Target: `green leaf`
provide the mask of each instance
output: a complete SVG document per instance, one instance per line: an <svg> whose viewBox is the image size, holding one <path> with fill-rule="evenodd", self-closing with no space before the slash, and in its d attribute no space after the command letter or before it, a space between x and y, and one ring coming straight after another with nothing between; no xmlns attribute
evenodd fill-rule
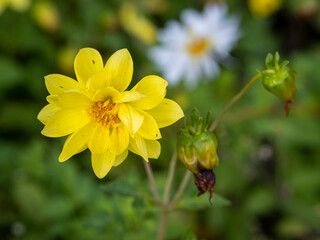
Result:
<svg viewBox="0 0 320 240"><path fill-rule="evenodd" d="M195 193L193 196L185 198L182 198L180 202L176 205L176 208L192 210L197 210L206 208L210 207L222 207L230 205L230 201L227 199L215 193L211 201L212 201L212 206L210 204L209 199L209 195L204 195L197 197Z"/></svg>
<svg viewBox="0 0 320 240"><path fill-rule="evenodd" d="M183 235L181 239L182 240L197 240L197 238L195 234L193 232L191 228L189 228Z"/></svg>
<svg viewBox="0 0 320 240"><path fill-rule="evenodd" d="M247 194L246 201L247 201L246 206L248 212L258 214L265 214L272 211L276 206L276 199L274 193L274 192L270 187L266 186L261 187L261 186L255 189L251 190L251 193Z"/></svg>
<svg viewBox="0 0 320 240"><path fill-rule="evenodd" d="M13 87L20 83L21 81L21 70L18 64L14 61L10 59L0 56L0 68L1 76L0 87L1 91L3 91L11 87Z"/></svg>
<svg viewBox="0 0 320 240"><path fill-rule="evenodd" d="M41 221L41 214L34 214L36 213L40 210L45 208L46 204L46 197L45 193L41 187L37 183L27 182L18 182L20 183L16 183L13 189L13 199L19 208L25 216L32 217L34 220Z"/></svg>
<svg viewBox="0 0 320 240"><path fill-rule="evenodd" d="M134 197L138 194L137 193L138 190L136 186L124 181L114 181L107 184L108 185L101 186L101 190L102 189L108 193L111 194L116 194L121 196L130 197Z"/></svg>
<svg viewBox="0 0 320 240"><path fill-rule="evenodd" d="M146 202L144 197L142 193L138 187L137 186L124 181L116 181L109 183L106 185L101 187L104 191L111 195L117 195L121 197L125 197L126 198L131 197L133 198L132 207L137 208L142 208L146 206Z"/></svg>
<svg viewBox="0 0 320 240"><path fill-rule="evenodd" d="M144 198L140 197L141 196L136 196L134 199L133 203L132 204L133 207L136 208L142 208L146 206L146 204Z"/></svg>

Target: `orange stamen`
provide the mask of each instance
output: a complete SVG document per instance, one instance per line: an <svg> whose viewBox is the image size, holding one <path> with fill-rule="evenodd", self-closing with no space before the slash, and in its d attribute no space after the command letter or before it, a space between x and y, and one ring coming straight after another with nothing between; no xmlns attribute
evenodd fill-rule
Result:
<svg viewBox="0 0 320 240"><path fill-rule="evenodd" d="M93 120L102 125L105 126L111 127L115 125L120 122L120 120L118 116L118 111L114 102L110 100L109 100L105 102L101 101L94 104L90 110L89 113Z"/></svg>

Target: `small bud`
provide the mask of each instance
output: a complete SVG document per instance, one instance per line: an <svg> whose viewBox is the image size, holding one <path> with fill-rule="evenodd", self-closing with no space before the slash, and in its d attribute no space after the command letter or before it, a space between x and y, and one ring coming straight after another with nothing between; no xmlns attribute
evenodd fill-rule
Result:
<svg viewBox="0 0 320 240"><path fill-rule="evenodd" d="M216 166L218 166L219 162L218 157L216 151L218 143L217 142L216 136L211 132L206 130L200 134L195 136L194 135L193 144L195 151L195 155L197 156L200 170L201 169L210 170L214 168Z"/></svg>
<svg viewBox="0 0 320 240"><path fill-rule="evenodd" d="M209 125L210 117L208 117L204 120L196 111L193 111L190 116L192 121L191 125L186 125L185 129L180 130L182 133L178 139L177 149L179 158L189 170L196 174L200 170L212 170L215 166L219 164L218 157L216 151L218 144L215 134L207 130Z"/></svg>
<svg viewBox="0 0 320 240"><path fill-rule="evenodd" d="M266 58L266 66L267 70L262 71L263 83L264 87L270 92L274 94L278 97L286 101L286 106L285 108L286 112L287 116L289 112L289 104L293 102L296 93L296 89L295 80L297 75L292 69L288 67L289 61L284 61L281 63L279 63L280 59L280 55L277 51L275 55L269 53Z"/></svg>
<svg viewBox="0 0 320 240"><path fill-rule="evenodd" d="M178 157L182 162L194 175L196 185L199 191L198 196L202 194L207 191L211 192L210 193L210 199L212 198L214 189L215 181L215 176L212 170L215 166L218 166L219 162L216 150L218 145L217 139L214 133L208 131L208 127L210 122L210 114L209 112L205 120L200 116L198 112L194 110L190 115L191 120L191 124L189 125L186 124L185 128L181 130L182 133L178 139L177 147Z"/></svg>

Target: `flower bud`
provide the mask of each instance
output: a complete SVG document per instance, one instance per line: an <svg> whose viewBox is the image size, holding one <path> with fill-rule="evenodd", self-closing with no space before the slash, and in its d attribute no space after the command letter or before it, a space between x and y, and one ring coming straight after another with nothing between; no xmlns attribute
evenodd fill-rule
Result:
<svg viewBox="0 0 320 240"><path fill-rule="evenodd" d="M211 132L206 130L200 134L195 136L194 139L193 145L195 150L195 155L197 156L199 164L199 168L202 169L210 170L214 168L216 166L218 166L219 162L218 157L216 151L218 143L217 142L216 136Z"/></svg>
<svg viewBox="0 0 320 240"><path fill-rule="evenodd" d="M262 71L262 76L263 80L262 82L264 86L267 90L286 102L286 116L289 112L289 105L294 99L296 93L296 89L295 80L297 75L292 69L287 66L289 62L284 60L282 63L279 63L280 59L279 53L277 51L275 55L269 53L266 58L266 64L267 70Z"/></svg>
<svg viewBox="0 0 320 240"><path fill-rule="evenodd" d="M178 139L177 148L178 157L182 162L194 175L195 183L198 189L198 196L199 196L209 190L210 196L209 201L212 197L214 192L215 180L215 175L212 169L216 166L218 166L219 162L216 150L217 150L218 143L216 137L212 132L208 131L208 128L210 120L210 116L209 112L205 120L201 117L200 117L198 112L194 111L190 115L192 124L188 125L186 124L185 128L181 130L182 134Z"/></svg>
<svg viewBox="0 0 320 240"><path fill-rule="evenodd" d="M191 114L192 124L186 127L182 130L182 134L178 139L177 149L179 158L190 171L197 174L201 170L211 170L220 163L216 152L218 144L215 134L207 130L209 124L208 124L207 120L203 120L201 116L200 118L194 110ZM209 117L206 118L209 119Z"/></svg>

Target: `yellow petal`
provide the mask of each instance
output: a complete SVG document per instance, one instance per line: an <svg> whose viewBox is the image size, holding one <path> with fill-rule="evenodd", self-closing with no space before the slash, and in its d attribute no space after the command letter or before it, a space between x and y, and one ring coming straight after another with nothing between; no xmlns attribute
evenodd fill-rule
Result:
<svg viewBox="0 0 320 240"><path fill-rule="evenodd" d="M63 147L63 149L59 157L59 162L63 162L67 160L74 155L80 152L85 150L87 148L87 144L90 136L92 132L94 126L94 122L90 122L79 130L68 137Z"/></svg>
<svg viewBox="0 0 320 240"><path fill-rule="evenodd" d="M57 74L51 74L47 76L45 76L45 82L48 92L53 95L56 95L68 90L75 89L79 89L80 87L79 83L73 79L63 75Z"/></svg>
<svg viewBox="0 0 320 240"><path fill-rule="evenodd" d="M161 146L159 142L155 140L145 140L147 149L148 157L148 158L152 158L157 159L159 156L161 152Z"/></svg>
<svg viewBox="0 0 320 240"><path fill-rule="evenodd" d="M100 89L110 86L110 80L107 76L107 72L106 71L102 71L98 73L97 73L89 78L86 84L88 91L91 95L93 95Z"/></svg>
<svg viewBox="0 0 320 240"><path fill-rule="evenodd" d="M153 108L159 104L164 98L166 93L166 88L168 84L165 80L160 77L151 75L146 77L145 77L137 83L135 87L130 91L135 92L137 92L145 96L139 100L138 100L131 102L132 105L141 109L146 110Z"/></svg>
<svg viewBox="0 0 320 240"><path fill-rule="evenodd" d="M97 91L93 98L93 100L94 102L105 101L109 99L112 99L117 97L119 93L118 90L112 87L105 87L107 88L103 88Z"/></svg>
<svg viewBox="0 0 320 240"><path fill-rule="evenodd" d="M88 143L88 147L92 153L97 154L102 154L108 150L109 138L109 127L107 127L100 125L97 124L95 128L93 130Z"/></svg>
<svg viewBox="0 0 320 240"><path fill-rule="evenodd" d="M133 134L137 132L141 126L143 121L143 115L138 111L134 108L132 107L128 104L120 104L119 111L118 115L121 121L130 133Z"/></svg>
<svg viewBox="0 0 320 240"><path fill-rule="evenodd" d="M138 92L126 91L121 93L117 96L117 97L113 99L115 103L117 103L130 102L139 100L146 97L142 94Z"/></svg>
<svg viewBox="0 0 320 240"><path fill-rule="evenodd" d="M115 160L113 164L113 167L117 167L118 166L127 158L128 154L128 150L125 150L124 152L117 156L116 156Z"/></svg>
<svg viewBox="0 0 320 240"><path fill-rule="evenodd" d="M95 74L103 70L103 61L101 56L99 52L96 50L92 48L82 48L78 53L75 59L74 65L76 76L79 82L82 86L86 86L86 83L89 78Z"/></svg>
<svg viewBox="0 0 320 240"><path fill-rule="evenodd" d="M59 95L58 97L60 102L64 107L69 108L85 107L89 107L93 104L90 98L86 95L78 91L74 90L70 90Z"/></svg>
<svg viewBox="0 0 320 240"><path fill-rule="evenodd" d="M108 60L106 64L105 69L107 72L108 78L110 78L112 86L117 89L121 92L125 90L129 85L131 81L133 73L133 62L130 54L128 50L126 49L121 49L114 53Z"/></svg>
<svg viewBox="0 0 320 240"><path fill-rule="evenodd" d="M148 162L148 158L155 158L155 159L159 157L161 150L161 146L159 142L155 140L147 140L142 138L141 136L135 135L135 137L130 139L129 150L134 153L141 156L141 157Z"/></svg>
<svg viewBox="0 0 320 240"><path fill-rule="evenodd" d="M154 108L151 109L147 111L154 118L157 123L159 128L162 128L170 125L177 121L181 118L185 116L182 110L178 104L174 101L169 99L164 98L162 102Z"/></svg>
<svg viewBox="0 0 320 240"><path fill-rule="evenodd" d="M42 109L39 113L37 117L39 121L40 120L43 124L46 124L49 120L55 113L61 109L61 108L52 104L49 104L47 105L43 108Z"/></svg>
<svg viewBox="0 0 320 240"><path fill-rule="evenodd" d="M161 134L158 126L156 122L151 115L143 111L139 111L142 116L143 114L143 122L138 132L143 138L152 140L159 139L161 138Z"/></svg>
<svg viewBox="0 0 320 240"><path fill-rule="evenodd" d="M109 150L113 153L117 155L121 154L124 151L128 148L129 142L129 133L127 129L123 126L119 127L117 127L112 129L112 132L110 128L110 135Z"/></svg>
<svg viewBox="0 0 320 240"><path fill-rule="evenodd" d="M79 130L80 129L90 121L89 115L88 114L86 110L76 109L61 109L55 114L51 117L47 124L44 128L41 133L46 136L49 137L58 137L65 136Z"/></svg>
<svg viewBox="0 0 320 240"><path fill-rule="evenodd" d="M145 139L142 138L139 134L135 134L134 138L130 137L130 139L129 150L134 153L141 156L144 160L148 162L148 154L147 147Z"/></svg>
<svg viewBox="0 0 320 240"><path fill-rule="evenodd" d="M92 154L92 165L94 172L97 177L101 179L104 177L105 177L112 167L115 160L115 154L112 153L108 151L102 154Z"/></svg>
<svg viewBox="0 0 320 240"><path fill-rule="evenodd" d="M58 95L50 95L46 97L46 99L49 103L58 107L62 108L63 106L60 102Z"/></svg>

